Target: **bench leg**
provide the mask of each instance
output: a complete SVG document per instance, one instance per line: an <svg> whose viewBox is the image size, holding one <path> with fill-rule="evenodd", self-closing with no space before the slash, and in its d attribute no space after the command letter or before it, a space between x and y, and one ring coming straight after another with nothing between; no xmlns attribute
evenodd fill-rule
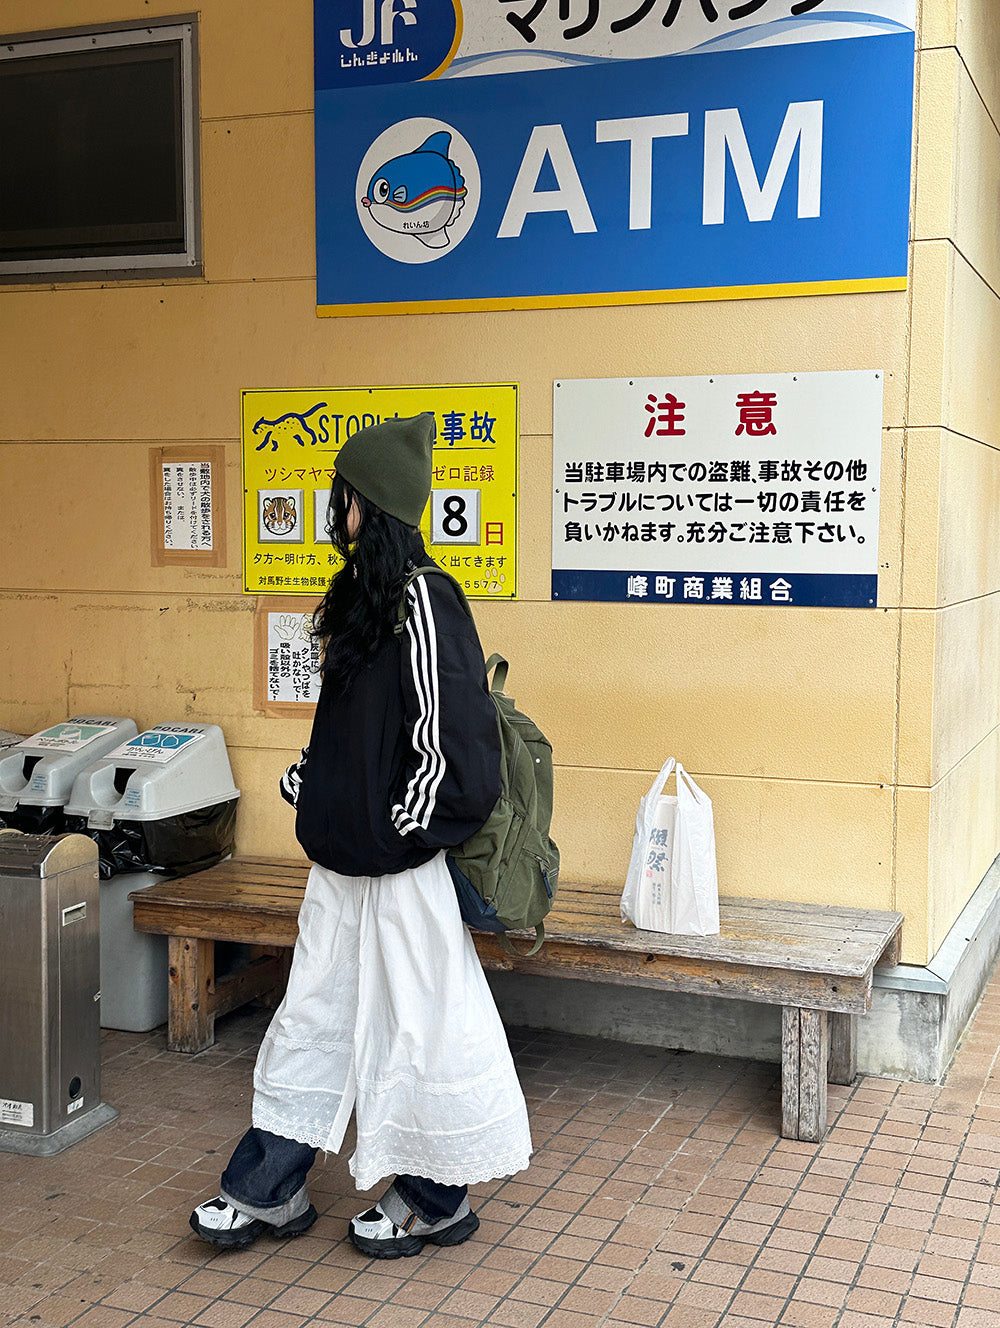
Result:
<svg viewBox="0 0 1000 1328"><path fill-rule="evenodd" d="M251 958L267 958L273 961L275 977L274 984L269 989L262 991L258 998L259 1002L267 1009L277 1009L284 997L290 971L293 949L286 948L276 951L262 947L250 947Z"/></svg>
<svg viewBox="0 0 1000 1328"><path fill-rule="evenodd" d="M857 1076L857 1019L854 1015L830 1012L828 1016L830 1031L830 1046L828 1072L828 1082L839 1085L852 1086Z"/></svg>
<svg viewBox="0 0 1000 1328"><path fill-rule="evenodd" d="M825 1136L827 1121L827 1060L828 1048L827 1015L825 1011L784 1007L782 1022L782 1137L820 1143Z"/></svg>
<svg viewBox="0 0 1000 1328"><path fill-rule="evenodd" d="M217 981L211 995L209 1012L212 1019L227 1014L252 1000L273 996L285 975L284 960L281 954L263 953L252 959L248 965ZM280 999L271 1006L275 1008Z"/></svg>
<svg viewBox="0 0 1000 1328"><path fill-rule="evenodd" d="M168 1008L168 1050L195 1054L212 1045L214 1038L214 1012L212 1008L214 991L214 941L170 936L168 948L169 995Z"/></svg>

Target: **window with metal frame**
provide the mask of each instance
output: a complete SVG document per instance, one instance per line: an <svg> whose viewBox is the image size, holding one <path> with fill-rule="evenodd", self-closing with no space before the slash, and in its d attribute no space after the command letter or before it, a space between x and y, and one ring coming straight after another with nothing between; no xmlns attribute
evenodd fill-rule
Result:
<svg viewBox="0 0 1000 1328"><path fill-rule="evenodd" d="M201 270L197 185L196 29L193 17L147 24L0 38L0 281L63 280L71 277L197 275Z"/></svg>

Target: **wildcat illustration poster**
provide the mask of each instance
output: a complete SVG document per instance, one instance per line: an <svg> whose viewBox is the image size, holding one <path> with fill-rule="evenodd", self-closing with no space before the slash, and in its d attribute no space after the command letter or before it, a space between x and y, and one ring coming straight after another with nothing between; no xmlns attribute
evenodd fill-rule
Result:
<svg viewBox="0 0 1000 1328"><path fill-rule="evenodd" d="M437 427L431 497L421 526L425 542L438 563L461 582L469 598L515 599L517 592L518 389L510 383L418 386L248 390L242 394L242 450L244 502L244 591L248 594L321 597L340 560L332 548L326 528L327 503L339 449L356 431L390 417L433 412Z"/></svg>

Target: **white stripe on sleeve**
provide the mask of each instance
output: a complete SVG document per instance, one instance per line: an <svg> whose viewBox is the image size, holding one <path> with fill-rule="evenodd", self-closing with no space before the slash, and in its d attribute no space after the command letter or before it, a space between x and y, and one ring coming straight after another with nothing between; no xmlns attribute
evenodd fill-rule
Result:
<svg viewBox="0 0 1000 1328"><path fill-rule="evenodd" d="M411 584L408 595L412 606L406 623L410 645L410 665L418 703L418 715L413 729L412 740L418 761L401 802L392 807L392 820L398 832L403 835L428 826L436 804L437 791L444 774L446 764L440 743L440 704L436 629L426 579L421 577Z"/></svg>

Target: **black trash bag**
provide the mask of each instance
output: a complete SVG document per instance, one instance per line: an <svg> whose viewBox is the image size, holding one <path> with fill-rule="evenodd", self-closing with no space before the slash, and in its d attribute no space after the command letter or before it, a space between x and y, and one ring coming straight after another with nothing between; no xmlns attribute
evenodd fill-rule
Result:
<svg viewBox="0 0 1000 1328"><path fill-rule="evenodd" d="M116 820L110 829L87 828L87 818L83 816L66 816L66 828L89 836L98 846L100 879L104 880L121 873L161 871L175 877L187 875L210 867L233 852L238 798L221 803L153 821Z"/></svg>
<svg viewBox="0 0 1000 1328"><path fill-rule="evenodd" d="M66 828L64 812L62 806L48 807L29 805L20 805L11 812L0 812L0 827L18 830L24 833L39 835L55 835L63 833Z"/></svg>

